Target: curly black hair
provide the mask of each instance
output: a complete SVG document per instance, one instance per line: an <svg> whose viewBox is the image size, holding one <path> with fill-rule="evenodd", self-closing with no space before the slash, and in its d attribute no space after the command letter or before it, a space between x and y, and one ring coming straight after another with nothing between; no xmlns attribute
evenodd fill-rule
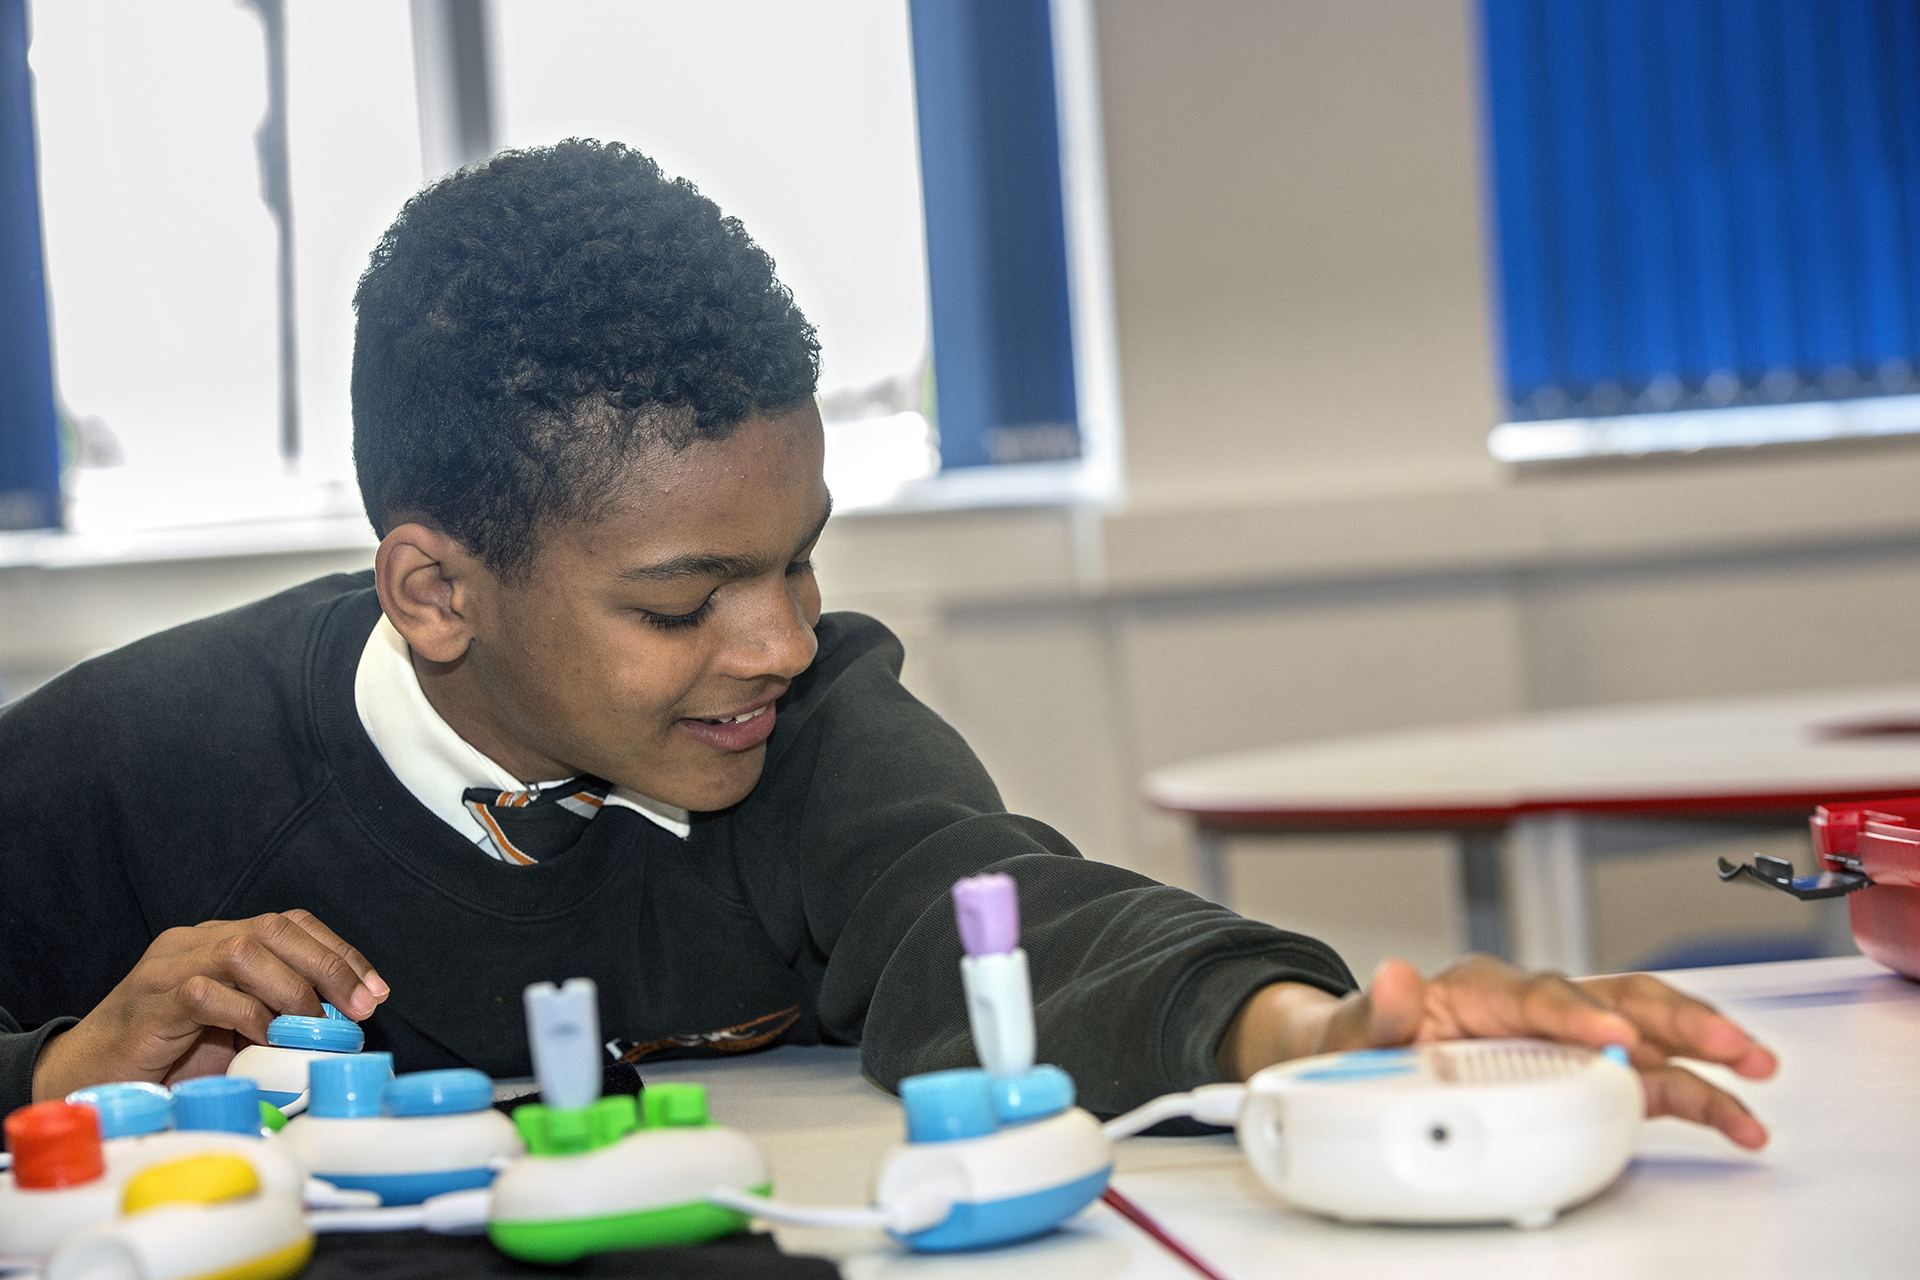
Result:
<svg viewBox="0 0 1920 1280"><path fill-rule="evenodd" d="M686 179L667 179L651 159L620 144L571 139L551 147L503 153L435 184L410 200L380 242L357 288L352 387L355 464L367 515L382 537L400 520L426 517L505 579L524 579L542 530L559 521L594 518L614 495L628 460L662 442L674 449L725 437L750 415L791 412L813 395L818 379L818 340L764 251Z"/></svg>

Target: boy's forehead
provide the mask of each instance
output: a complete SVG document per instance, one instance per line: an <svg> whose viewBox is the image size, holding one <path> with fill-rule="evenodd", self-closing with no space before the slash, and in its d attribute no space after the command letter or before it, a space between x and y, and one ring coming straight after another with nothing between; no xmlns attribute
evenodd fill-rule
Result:
<svg viewBox="0 0 1920 1280"><path fill-rule="evenodd" d="M609 500L592 514L555 525L543 542L589 554L604 571L643 577L648 566L691 555L740 555L772 550L792 552L790 543L824 523L830 503L822 472L823 444L817 411L810 404L803 413L749 418L721 440L699 440L678 450L664 443L651 444L620 462Z"/></svg>

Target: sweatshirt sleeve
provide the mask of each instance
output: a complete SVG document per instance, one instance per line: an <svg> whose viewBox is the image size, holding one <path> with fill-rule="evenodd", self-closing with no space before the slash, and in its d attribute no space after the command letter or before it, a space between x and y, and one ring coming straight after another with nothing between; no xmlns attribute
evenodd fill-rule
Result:
<svg viewBox="0 0 1920 1280"><path fill-rule="evenodd" d="M1242 918L1225 908L1123 869L1083 858L1064 837L1042 823L1006 812L988 776L957 733L898 684L902 652L896 638L871 619L841 614L822 618L820 655L792 699L801 713L767 768L797 844L797 891L813 944L826 959L818 1003L823 1033L862 1044L866 1072L890 1089L906 1074L975 1064L959 973L960 945L949 894L955 879L993 870L1016 879L1035 1002L1039 1058L1073 1074L1084 1106L1111 1115L1156 1095L1218 1080L1214 1051L1229 1021L1247 997L1269 982L1297 981L1342 994L1355 986L1347 966L1321 942Z"/></svg>
<svg viewBox="0 0 1920 1280"><path fill-rule="evenodd" d="M32 1102L33 1074L38 1055L47 1040L76 1024L77 1019L70 1017L52 1019L30 1031L25 1031L6 1009L0 1007L0 1118Z"/></svg>

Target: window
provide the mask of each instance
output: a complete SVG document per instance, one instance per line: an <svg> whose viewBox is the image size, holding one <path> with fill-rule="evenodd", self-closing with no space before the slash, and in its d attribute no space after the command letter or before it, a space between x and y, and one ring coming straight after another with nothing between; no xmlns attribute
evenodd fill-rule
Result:
<svg viewBox="0 0 1920 1280"><path fill-rule="evenodd" d="M1508 420L1490 438L1493 453L1509 461L1920 431L1920 4L1912 0L1737 0L1676 4L1658 0L1482 0Z"/></svg>
<svg viewBox="0 0 1920 1280"><path fill-rule="evenodd" d="M705 6L670 0L411 0L173 0L0 0L30 25L54 387L85 464L68 473L67 525L88 534L305 517L343 529L359 520L350 456L351 293L379 233L422 182L498 146L530 146L578 135L627 141L693 181L754 233L821 332L829 478L843 509L1100 498L1118 485L1118 423L1088 0L736 0ZM273 141L274 50L281 54L291 291L276 276L282 229L261 191L274 178L256 134ZM935 200L931 294L921 168L925 148Z"/></svg>

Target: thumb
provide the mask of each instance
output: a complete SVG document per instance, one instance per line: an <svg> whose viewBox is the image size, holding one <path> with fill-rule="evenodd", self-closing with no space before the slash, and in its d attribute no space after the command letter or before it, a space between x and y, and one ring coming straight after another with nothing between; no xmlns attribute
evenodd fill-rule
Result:
<svg viewBox="0 0 1920 1280"><path fill-rule="evenodd" d="M1322 1047L1323 1051L1392 1047L1412 1043L1421 1027L1426 983L1416 968L1404 960L1389 957L1378 965L1366 990L1347 997L1331 1016Z"/></svg>

